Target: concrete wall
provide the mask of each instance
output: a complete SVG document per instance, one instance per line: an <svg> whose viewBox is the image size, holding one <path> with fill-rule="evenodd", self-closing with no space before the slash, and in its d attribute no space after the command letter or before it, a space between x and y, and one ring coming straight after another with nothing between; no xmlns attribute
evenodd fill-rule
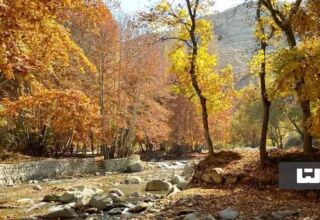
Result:
<svg viewBox="0 0 320 220"><path fill-rule="evenodd" d="M94 158L88 159L51 159L38 161L28 162L16 164L0 164L0 185L6 185L8 184L25 182L31 180L40 180L46 178L53 178L61 176L68 176L93 173L97 171L97 167L96 162Z"/></svg>

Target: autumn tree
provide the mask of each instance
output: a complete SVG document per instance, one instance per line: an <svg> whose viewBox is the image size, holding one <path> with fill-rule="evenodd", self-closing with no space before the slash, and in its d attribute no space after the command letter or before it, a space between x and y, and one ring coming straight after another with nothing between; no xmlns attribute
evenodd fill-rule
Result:
<svg viewBox="0 0 320 220"><path fill-rule="evenodd" d="M297 45L297 37L295 33L294 24L295 19L300 9L302 4L302 0L296 0L295 2L291 3L280 4L276 1L266 0L261 0L260 2L264 8L268 11L270 16L279 29L281 29L284 34L286 38L287 43L290 49L285 51L289 53L295 52ZM282 86L285 83L291 87L296 93L298 97L300 106L302 111L303 119L304 141L303 145L305 154L310 157L312 154L312 137L309 124L312 115L311 112L311 102L309 97L305 96L304 92L306 88L306 79L307 75L301 69L295 68L294 72L285 78L279 77L285 81L280 80L278 81ZM292 69L293 66L287 63L281 66L278 70L282 73L288 69ZM287 55L282 54L282 56L287 57ZM291 82L294 84L292 86ZM285 74L280 75L284 76Z"/></svg>
<svg viewBox="0 0 320 220"><path fill-rule="evenodd" d="M166 30L161 39L164 40L177 40L176 48L171 52L172 66L172 72L178 76L180 86L176 88L186 96L192 97L196 96L201 107L201 111L204 134L207 146L211 155L215 152L210 134L209 123L208 119L210 110L216 109L228 105L228 100L223 100L228 92L224 93L229 89L224 82L223 79L230 81L232 77L232 73L228 70L213 72L216 66L216 57L208 53L208 43L213 39L213 28L211 23L207 20L204 17L213 4L210 0L203 1L199 0L187 0L182 3L177 5L171 4L167 1L163 1L156 6L150 13L142 15L142 19L151 23L152 27L156 23L161 30ZM173 35L168 36L168 31L174 32Z"/></svg>

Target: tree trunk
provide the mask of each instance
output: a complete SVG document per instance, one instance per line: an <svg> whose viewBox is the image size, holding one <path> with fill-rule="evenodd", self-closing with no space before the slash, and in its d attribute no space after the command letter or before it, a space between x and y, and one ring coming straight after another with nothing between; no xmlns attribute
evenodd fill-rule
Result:
<svg viewBox="0 0 320 220"><path fill-rule="evenodd" d="M271 103L269 100L267 91L266 86L266 49L268 45L267 44L264 40L261 40L260 45L261 43L261 49L263 52L264 57L262 62L261 64L261 68L259 76L260 76L260 83L261 95L263 107L263 119L261 132L260 143L259 151L260 153L260 160L261 164L265 164L267 162L268 158L267 148L266 144L268 132L269 119L270 115L270 109ZM261 22L261 1L259 1L257 11L257 18L258 22ZM262 31L264 34L264 30L262 26ZM272 34L269 36L272 37Z"/></svg>
<svg viewBox="0 0 320 220"><path fill-rule="evenodd" d="M304 152L307 157L312 158L312 136L309 130L309 128L308 123L311 116L310 101L301 101L300 104L303 114L303 127L304 131L303 140L303 146Z"/></svg>
<svg viewBox="0 0 320 220"><path fill-rule="evenodd" d="M196 12L198 7L199 1L199 0L195 1L194 9L191 8L193 8L191 2L190 4L190 0L186 0L186 1L188 8L189 15L191 19L191 27L189 33L192 43L192 56L190 64L191 64L190 70L190 74L193 87L195 90L200 101L202 112L202 120L204 132L204 134L207 146L209 150L210 155L214 155L214 149L210 134L208 119L207 103L207 99L203 96L202 91L198 84L196 72L196 62L198 54L198 43L196 37L196 31L195 33L197 23L196 20L196 16L197 16Z"/></svg>
<svg viewBox="0 0 320 220"><path fill-rule="evenodd" d="M270 110L271 102L269 101L267 92L266 87L266 79L265 81L266 73L266 59L265 59L267 43L261 42L261 48L263 51L264 55L264 59L262 63L261 62L260 82L261 93L263 108L263 119L261 132L260 143L260 160L262 164L265 164L267 160L268 154L267 156L266 140L267 142L268 126L269 122Z"/></svg>
<svg viewBox="0 0 320 220"><path fill-rule="evenodd" d="M303 145L304 153L307 157L312 158L312 137L308 124L309 120L311 116L311 105L310 100L299 100L300 107L302 111L303 123ZM294 34L292 30L286 30L285 32L286 34L288 43L291 49L292 49L297 45L296 42ZM297 81L295 89L298 95L299 99L301 99L302 95L302 91L305 84L304 77Z"/></svg>
<svg viewBox="0 0 320 220"><path fill-rule="evenodd" d="M271 0L260 0L257 4L263 4L270 12L273 19L278 26L285 33L289 47L292 49L297 45L293 29L290 25L290 20L289 18L289 22L285 19L280 18L283 17L287 17L282 14L281 13L279 17L279 12L275 9ZM299 100L300 105L303 115L303 147L305 155L311 158L312 156L312 136L310 132L309 127L307 123L309 120L311 115L310 100L303 100ZM302 90L305 83L303 76L301 79L297 79L296 87L295 89L297 93L299 98L301 99L302 95ZM302 0L296 0L295 5L293 9L288 16L291 18L298 12L302 2Z"/></svg>

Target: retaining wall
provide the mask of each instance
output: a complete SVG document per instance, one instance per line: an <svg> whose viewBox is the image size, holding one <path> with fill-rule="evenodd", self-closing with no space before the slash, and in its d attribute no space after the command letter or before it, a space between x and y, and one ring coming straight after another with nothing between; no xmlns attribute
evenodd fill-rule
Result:
<svg viewBox="0 0 320 220"><path fill-rule="evenodd" d="M39 180L47 178L55 178L61 176L71 176L76 175L93 173L97 171L97 167L96 162L94 158L87 159L50 159L37 161L27 162L15 164L0 164L0 185L5 185L9 184L25 182L31 180Z"/></svg>

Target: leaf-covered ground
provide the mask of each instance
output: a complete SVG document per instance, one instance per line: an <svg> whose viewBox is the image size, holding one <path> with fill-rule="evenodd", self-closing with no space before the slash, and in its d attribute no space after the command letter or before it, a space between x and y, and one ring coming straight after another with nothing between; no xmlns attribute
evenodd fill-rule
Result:
<svg viewBox="0 0 320 220"><path fill-rule="evenodd" d="M233 173L241 173L242 177L238 183L234 185L211 185L195 180L192 186L188 189L178 194L168 202L166 208L159 215L166 219L175 218L180 215L191 212L197 213L201 216L211 215L216 218L217 212L229 207L240 212L240 219L273 219L271 213L283 210L289 210L298 212L298 215L288 217L284 219L320 219L320 211L319 207L320 197L320 191L303 191L283 190L278 188L278 172L277 165L279 161L291 160L303 160L302 152L298 149L294 149L287 151L274 151L270 152L270 160L267 166L261 167L258 160L258 151L223 151L216 154L215 157L207 158L198 164L198 169L204 169L207 167L222 167L226 172ZM315 154L317 159L320 154Z"/></svg>

